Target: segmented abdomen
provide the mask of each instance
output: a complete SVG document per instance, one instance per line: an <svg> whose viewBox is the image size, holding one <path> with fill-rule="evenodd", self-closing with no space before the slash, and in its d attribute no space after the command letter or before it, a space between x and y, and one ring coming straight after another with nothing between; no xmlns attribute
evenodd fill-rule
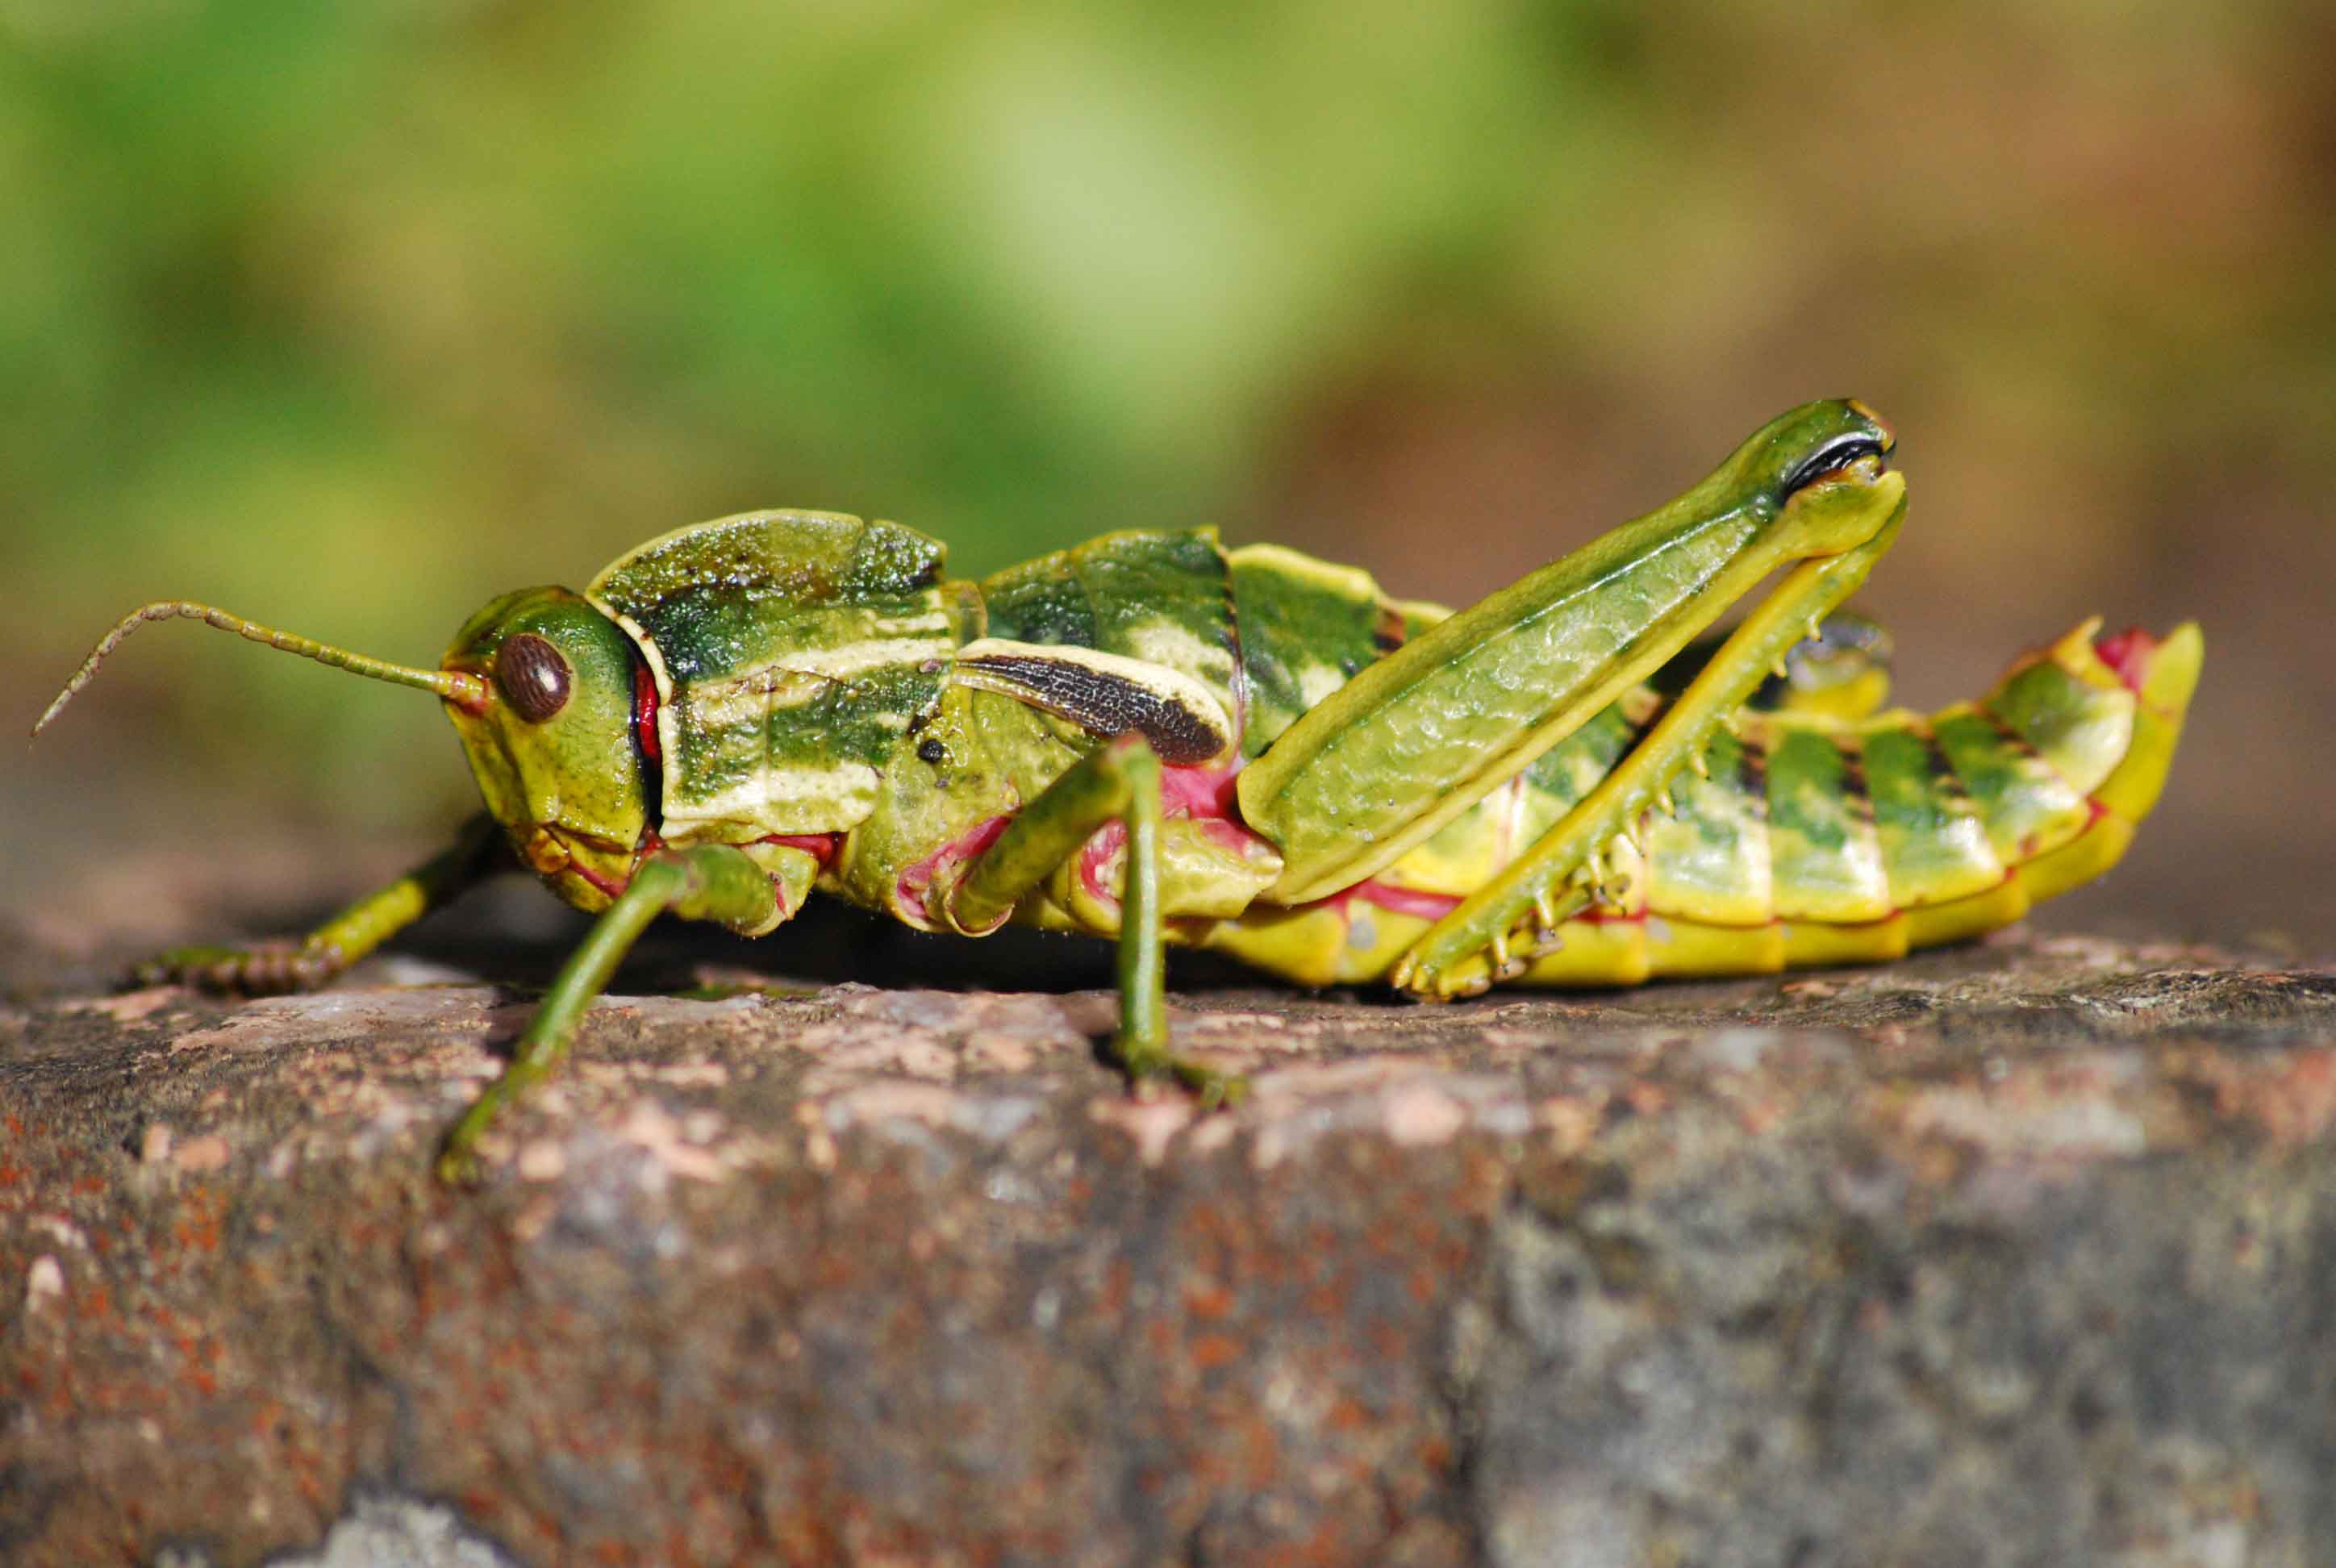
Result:
<svg viewBox="0 0 2336 1568"><path fill-rule="evenodd" d="M2105 862L2091 855L2051 860L2095 832L2109 859L2124 848L2119 826L2092 797L2132 752L2137 699L2098 658L2084 628L2013 672L1987 698L1925 717L1901 711L1851 724L1747 713L1707 754L1708 777L1688 776L1673 786L1678 811L1644 821L1639 848L1620 842L1613 850L1612 897L1567 926L1575 951L1542 959L1528 979L1626 982L1645 973L1748 969L1897 956L1912 947L1968 935L2017 920L2030 904L2098 872Z"/></svg>
<svg viewBox="0 0 2336 1568"><path fill-rule="evenodd" d="M2167 678L2137 691L2096 651L2090 622L2011 669L1985 698L1923 716L1901 710L1853 721L1747 710L1707 748L1704 774L1684 773L1672 784L1673 812L1647 813L1634 842L1618 837L1604 854L1602 898L1554 932L1559 940L1510 983L1550 985L1630 984L1661 973L1755 973L1794 965L1889 959L1913 948L1965 937L2016 920L2034 902L2097 875L2117 859L2161 784L2197 667L2197 633L2186 627L2156 650ZM1439 909L1426 899L1464 897L1565 814L1660 716L1665 699L1646 688L1624 698L1367 886L1309 910L1259 920L1257 933L1213 932L1210 944L1317 983L1377 979L1432 922Z"/></svg>

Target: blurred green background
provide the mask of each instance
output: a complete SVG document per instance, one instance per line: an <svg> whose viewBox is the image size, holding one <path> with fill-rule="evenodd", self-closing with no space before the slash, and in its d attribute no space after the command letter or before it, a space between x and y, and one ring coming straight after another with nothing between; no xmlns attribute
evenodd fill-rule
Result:
<svg viewBox="0 0 2336 1568"><path fill-rule="evenodd" d="M1208 522L1367 565L1396 591L1465 601L1679 490L1769 414L1814 395L1860 394L1898 426L1914 511L1863 602L1899 629L1903 695L1925 706L1981 691L2010 655L2099 609L2116 625L2206 622L2206 683L2166 803L2122 870L2046 921L2333 947L2336 482L2336 19L2311 0L1714 8L1295 0L1245 5L494 4L494 0L5 0L0 6L0 445L12 721L27 724L100 629L135 602L184 595L384 657L427 664L472 608L509 587L586 578L620 549L679 523L764 504L891 515L946 539L968 572L1115 526ZM148 630L0 787L9 909L42 930L200 920L204 889L264 901L274 879L357 884L467 808L469 781L433 703L183 626Z"/></svg>

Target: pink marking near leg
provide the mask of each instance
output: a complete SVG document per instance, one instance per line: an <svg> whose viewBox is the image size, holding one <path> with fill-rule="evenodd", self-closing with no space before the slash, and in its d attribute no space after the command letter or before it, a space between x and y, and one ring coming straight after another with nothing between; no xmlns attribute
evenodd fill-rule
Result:
<svg viewBox="0 0 2336 1568"><path fill-rule="evenodd" d="M1082 886L1090 896L1106 904L1114 905L1119 901L1117 893L1105 885L1102 873L1102 867L1122 851L1126 840L1125 826L1115 820L1096 832L1082 845L1077 864L1077 873Z"/></svg>
<svg viewBox="0 0 2336 1568"><path fill-rule="evenodd" d="M629 886L630 874L618 878L609 878L596 873L581 861L571 859L565 870L573 873L613 901Z"/></svg>
<svg viewBox="0 0 2336 1568"><path fill-rule="evenodd" d="M813 855L822 871L826 870L839 852L842 837L840 833L803 834L770 834L755 842L793 848Z"/></svg>
<svg viewBox="0 0 2336 1568"><path fill-rule="evenodd" d="M1004 832L1012 820L1011 814L1002 814L986 820L902 872L896 884L896 897L902 910L922 911L925 919L936 924L945 923L930 901L930 890L939 872L952 864L975 858L988 849Z"/></svg>
<svg viewBox="0 0 2336 1568"><path fill-rule="evenodd" d="M753 842L791 848L812 855L822 873L839 853L843 835L839 833L803 834L770 834ZM774 872L770 879L782 919L790 918L794 911L789 904L786 888L779 876Z"/></svg>
<svg viewBox="0 0 2336 1568"><path fill-rule="evenodd" d="M1375 879L1368 879L1348 892L1390 912L1406 914L1434 920L1442 919L1463 901L1462 897L1403 888Z"/></svg>
<svg viewBox="0 0 2336 1568"><path fill-rule="evenodd" d="M558 874L571 873L612 901L625 891L640 865L649 857L664 849L664 842L654 828L645 828L624 872L620 875L605 875L596 872L574 852L574 847L563 836L560 841L571 858Z"/></svg>
<svg viewBox="0 0 2336 1568"><path fill-rule="evenodd" d="M1170 817L1222 818L1231 821L1238 821L1237 784L1239 767L1167 766L1161 769L1163 813Z"/></svg>
<svg viewBox="0 0 2336 1568"><path fill-rule="evenodd" d="M1237 783L1240 763L1228 766L1163 766L1161 779L1163 819L1194 822L1215 844L1237 855L1247 856L1260 849L1270 852L1272 845L1239 821ZM1114 820L1099 828L1081 848L1076 868L1080 883L1088 895L1107 905L1116 905L1118 896L1103 874L1103 867L1124 849L1126 837L1124 824Z"/></svg>
<svg viewBox="0 0 2336 1568"><path fill-rule="evenodd" d="M1367 880L1300 907L1307 908L1329 908L1351 918L1350 906L1357 901L1367 903L1387 911L1434 920L1441 919L1464 901L1458 896L1404 888L1375 879Z"/></svg>

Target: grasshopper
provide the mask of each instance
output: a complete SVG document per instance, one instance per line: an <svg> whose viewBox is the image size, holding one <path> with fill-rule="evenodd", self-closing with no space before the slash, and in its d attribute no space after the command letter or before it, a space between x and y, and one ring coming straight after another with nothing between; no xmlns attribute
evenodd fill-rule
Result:
<svg viewBox="0 0 2336 1568"><path fill-rule="evenodd" d="M943 547L902 525L815 511L754 511L675 531L619 557L580 593L552 586L504 595L470 618L434 669L375 660L182 600L144 606L107 634L35 726L37 735L138 625L185 616L343 669L437 694L461 738L486 807L443 854L340 913L289 951L178 950L162 963L170 977L254 990L320 984L512 854L565 901L599 918L550 987L504 1070L451 1128L437 1169L461 1180L501 1108L554 1068L638 933L663 914L768 935L821 891L921 929L981 937L1008 921L1115 938L1120 1010L1113 1052L1131 1079L1168 1076L1210 1104L1238 1093L1239 1080L1172 1048L1163 945L1210 948L1307 986L1382 982L1429 1000L1517 985L1595 985L1886 959L1994 928L2115 862L2160 790L2203 657L2197 627L2097 640L2095 620L2014 667L1987 698L1927 716L1884 711L1878 631L1835 612L1898 536L1906 496L1887 425L1854 399L1807 404L1766 424L1688 492L1461 611L1388 598L1368 575L1269 545L1224 550L1212 530L1118 531L974 581L945 577ZM1726 608L1777 572L1774 587L1725 639L1689 646Z"/></svg>

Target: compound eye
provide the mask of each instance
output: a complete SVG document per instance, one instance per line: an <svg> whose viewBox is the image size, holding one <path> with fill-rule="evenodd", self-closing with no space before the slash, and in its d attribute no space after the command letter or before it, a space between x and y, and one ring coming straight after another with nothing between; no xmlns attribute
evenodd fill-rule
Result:
<svg viewBox="0 0 2336 1568"><path fill-rule="evenodd" d="M529 723L541 724L558 714L568 701L572 685L569 662L554 645L538 634L521 633L506 638L496 656L495 682L509 704Z"/></svg>
<svg viewBox="0 0 2336 1568"><path fill-rule="evenodd" d="M1860 458L1869 456L1883 458L1884 452L1883 444L1874 438L1857 434L1844 434L1835 438L1802 462L1784 482L1782 496L1787 498L1820 479L1845 468Z"/></svg>

